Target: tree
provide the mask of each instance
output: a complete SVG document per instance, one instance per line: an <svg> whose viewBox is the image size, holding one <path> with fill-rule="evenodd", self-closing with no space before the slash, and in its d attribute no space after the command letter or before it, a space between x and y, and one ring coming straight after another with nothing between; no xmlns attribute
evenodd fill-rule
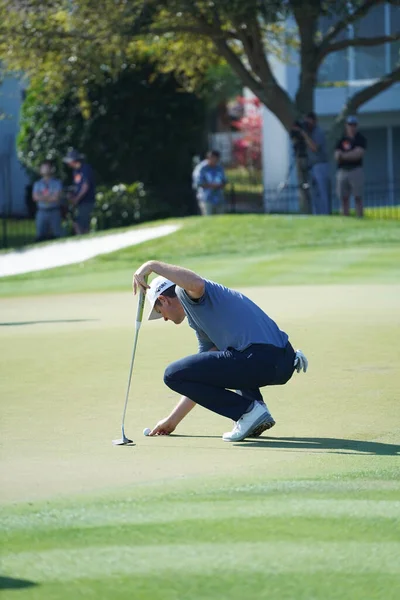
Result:
<svg viewBox="0 0 400 600"><path fill-rule="evenodd" d="M9 66L49 77L55 86L67 73L72 85L84 90L86 79L112 72L125 62L134 60L138 54L144 53L158 63L158 68L165 71L173 70L184 85L196 85L209 65L225 60L241 80L280 121L288 132L297 116L314 109L314 95L320 67L329 55L350 47L371 47L400 40L400 32L368 37L359 35L343 36L349 27L353 27L375 7L384 4L384 0L340 0L333 2L318 0L154 0L105 0L100 5L93 0L49 0L45 4L40 0L0 0L0 51ZM279 83L274 74L271 59L273 55L283 56L286 43L298 46L300 66L299 85L294 100ZM349 98L338 117L341 122L348 113L355 112L365 103L400 80L400 64ZM332 26L322 35L319 25L322 16L335 17ZM398 0L391 0L389 4L398 6ZM288 27L288 17L292 19L293 27Z"/></svg>
<svg viewBox="0 0 400 600"><path fill-rule="evenodd" d="M156 74L152 65L145 63L123 70L116 79L100 84L92 83L87 86L86 97L91 107L90 116L84 118L79 101L75 95L67 90L49 103L45 86L36 82L30 86L23 104L21 114L21 125L18 141L19 156L25 167L31 171L37 171L43 159L56 160L58 174L69 175L69 170L63 168L62 159L69 147L76 147L86 155L96 173L96 182L110 186L121 182L129 184L139 180L149 189L157 190L157 195L163 197L169 189L170 200L174 200L173 195L192 197L191 188L192 157L203 141L204 102L191 93L179 91L177 83L172 74ZM176 197L175 204L183 203L183 198Z"/></svg>

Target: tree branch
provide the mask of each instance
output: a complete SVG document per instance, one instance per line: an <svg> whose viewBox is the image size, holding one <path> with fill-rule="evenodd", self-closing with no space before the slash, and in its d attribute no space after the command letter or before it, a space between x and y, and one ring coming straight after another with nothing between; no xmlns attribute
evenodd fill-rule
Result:
<svg viewBox="0 0 400 600"><path fill-rule="evenodd" d="M386 0L365 0L358 8L339 21L332 27L328 31L322 40L320 44L321 49L330 44L330 42L336 38L338 34L342 32L347 26L359 20L363 17L368 13L370 9L384 3Z"/></svg>
<svg viewBox="0 0 400 600"><path fill-rule="evenodd" d="M400 32L396 34L373 37L360 37L342 40L330 44L326 46L319 52L318 59L318 63L320 64L328 54L351 47L370 47L380 45L386 43L391 43L400 40Z"/></svg>
<svg viewBox="0 0 400 600"><path fill-rule="evenodd" d="M263 92L261 82L256 79L245 66L238 56L229 47L225 40L221 38L212 39L216 47L223 57L237 74L245 86L252 90L255 95L260 98L263 103L265 103L265 99L263 96Z"/></svg>
<svg viewBox="0 0 400 600"><path fill-rule="evenodd" d="M373 84L361 90L353 95L346 104L340 116L343 118L349 114L356 112L358 108L375 97L376 96L390 87L395 83L400 81L400 65L390 73L385 75Z"/></svg>
<svg viewBox="0 0 400 600"><path fill-rule="evenodd" d="M74 31L67 31L54 29L53 31L46 32L46 36L49 38L64 39L68 40L69 39L73 40L76 39L86 41L95 42L99 41L97 35L90 35L85 33L80 30ZM0 36L4 36L4 41L10 40L10 35L14 38L22 37L24 40L29 39L30 30L24 27L20 28L16 28L10 29L8 28L4 30L0 29Z"/></svg>
<svg viewBox="0 0 400 600"><path fill-rule="evenodd" d="M232 31L221 31L215 30L209 27L206 28L201 26L198 27L194 26L188 26L180 25L175 27L155 28L151 28L147 31L141 31L136 34L139 35L145 35L147 34L162 35L170 33L185 33L216 38L218 37L222 39L238 39L237 35Z"/></svg>

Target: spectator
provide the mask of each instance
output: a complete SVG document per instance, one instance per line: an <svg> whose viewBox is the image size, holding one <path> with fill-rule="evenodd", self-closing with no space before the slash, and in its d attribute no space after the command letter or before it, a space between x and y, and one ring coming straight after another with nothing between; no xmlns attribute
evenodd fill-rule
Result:
<svg viewBox="0 0 400 600"><path fill-rule="evenodd" d="M198 185L199 189L198 198L200 210L203 215L220 214L224 212L224 198L223 189L226 184L226 179L223 167L219 163L220 153L214 149L207 154L207 162L200 170L198 177Z"/></svg>
<svg viewBox="0 0 400 600"><path fill-rule="evenodd" d="M325 215L330 213L330 182L328 156L325 135L321 128L319 127L317 117L314 112L309 112L305 119L305 129L301 129L301 131L307 146L308 165L311 171L313 181L312 204L313 214Z"/></svg>
<svg viewBox="0 0 400 600"><path fill-rule="evenodd" d="M345 134L337 143L334 155L338 167L337 174L337 193L341 202L342 211L345 216L349 216L350 212L350 196L352 192L355 199L356 214L359 218L363 216L363 188L364 182L363 159L367 143L366 139L362 134L358 132L358 119L354 116L349 116L346 121L345 130Z"/></svg>
<svg viewBox="0 0 400 600"><path fill-rule="evenodd" d="M70 150L63 160L73 170L74 192L70 195L69 200L74 207L76 207L76 212L73 221L74 230L77 235L88 233L90 229L91 214L95 203L95 186L92 168L83 160L83 156L75 150Z"/></svg>
<svg viewBox="0 0 400 600"><path fill-rule="evenodd" d="M34 184L32 193L33 201L37 204L36 221L36 241L42 241L48 239L62 237L64 233L62 227L60 201L61 201L62 187L61 181L53 177L54 170L51 162L46 160L41 164L40 169L41 179Z"/></svg>
<svg viewBox="0 0 400 600"><path fill-rule="evenodd" d="M208 164L207 159L200 160L200 157L195 156L194 163L195 164L194 168L192 172L192 189L195 190L197 203L201 213L200 207L202 190L199 186L199 178L200 172L203 167Z"/></svg>

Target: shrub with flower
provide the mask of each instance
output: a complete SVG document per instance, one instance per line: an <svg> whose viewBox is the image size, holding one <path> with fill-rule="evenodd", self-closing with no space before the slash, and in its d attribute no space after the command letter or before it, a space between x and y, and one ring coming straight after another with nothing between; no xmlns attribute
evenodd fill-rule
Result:
<svg viewBox="0 0 400 600"><path fill-rule="evenodd" d="M235 141L233 151L236 165L254 169L261 169L262 124L261 104L258 98L248 98L240 97L236 100L244 105L244 116L232 123L235 128L243 133L243 137Z"/></svg>

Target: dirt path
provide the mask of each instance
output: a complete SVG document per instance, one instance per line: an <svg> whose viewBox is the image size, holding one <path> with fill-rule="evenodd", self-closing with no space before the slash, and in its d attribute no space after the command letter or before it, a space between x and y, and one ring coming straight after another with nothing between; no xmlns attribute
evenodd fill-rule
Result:
<svg viewBox="0 0 400 600"><path fill-rule="evenodd" d="M16 251L0 254L0 277L3 277L48 269L82 262L99 255L108 253L173 233L178 229L179 225L164 225L164 226L135 229L119 233L100 235L93 237L88 236L77 239L71 239L44 245L36 248L30 247Z"/></svg>

